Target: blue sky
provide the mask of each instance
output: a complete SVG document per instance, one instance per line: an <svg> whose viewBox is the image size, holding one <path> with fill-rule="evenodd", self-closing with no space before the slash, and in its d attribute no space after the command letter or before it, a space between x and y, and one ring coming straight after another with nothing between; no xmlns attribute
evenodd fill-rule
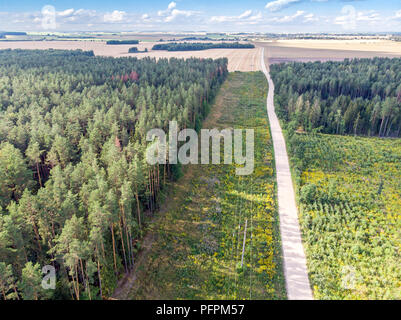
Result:
<svg viewBox="0 0 401 320"><path fill-rule="evenodd" d="M0 30L33 31L109 31L209 31L244 32L394 32L401 31L401 0L384 0L380 1L366 0L235 0L230 1L214 0L177 0L173 1L155 0L116 0L112 1L96 0L52 0L43 1L21 0L0 0ZM54 23L50 25L42 22L50 18L54 17Z"/></svg>

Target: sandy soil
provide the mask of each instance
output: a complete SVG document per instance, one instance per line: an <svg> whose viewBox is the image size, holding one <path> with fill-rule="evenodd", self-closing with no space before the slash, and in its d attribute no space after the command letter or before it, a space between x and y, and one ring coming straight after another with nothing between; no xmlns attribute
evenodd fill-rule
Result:
<svg viewBox="0 0 401 320"><path fill-rule="evenodd" d="M203 58L211 58L215 59L225 57L229 59L228 71L256 71L261 69L259 64L261 49L215 49L200 51L179 52L157 51L151 51L151 49L156 42L144 42L137 45L106 45L105 42L93 41L25 41L23 42L0 42L0 49L4 49L8 48L15 49L57 49L72 50L79 49L87 51L92 49L96 55L100 56L123 57L136 57L141 58L149 56L157 58L188 58L192 57ZM128 49L134 46L142 51L146 48L150 51L147 53L142 53L128 54Z"/></svg>

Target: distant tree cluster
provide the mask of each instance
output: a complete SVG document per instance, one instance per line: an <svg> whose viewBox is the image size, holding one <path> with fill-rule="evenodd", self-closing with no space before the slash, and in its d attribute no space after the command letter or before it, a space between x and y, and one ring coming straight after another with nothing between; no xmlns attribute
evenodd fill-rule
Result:
<svg viewBox="0 0 401 320"><path fill-rule="evenodd" d="M131 47L130 49L129 47L128 53L135 53L144 52L148 52L148 49L146 48L142 51L141 51L136 47Z"/></svg>
<svg viewBox="0 0 401 320"><path fill-rule="evenodd" d="M189 42L180 43L174 42L176 43L157 44L153 46L152 50L156 50L179 51L196 51L212 49L251 49L256 47L252 44L246 44L237 42L233 43L224 43L226 42L218 43L187 43Z"/></svg>
<svg viewBox="0 0 401 320"><path fill-rule="evenodd" d="M186 37L181 39L183 41L213 41L213 39L208 37ZM176 41L175 39L172 41Z"/></svg>
<svg viewBox="0 0 401 320"><path fill-rule="evenodd" d="M108 45L131 45L139 44L139 40L110 40L105 43Z"/></svg>
<svg viewBox="0 0 401 320"><path fill-rule="evenodd" d="M306 131L317 129L325 133L365 135L384 137L401 137L401 59L376 58L374 59L357 59L340 62L291 63L287 64L273 65L271 70L276 89L276 95L277 111L280 117L296 129L301 128Z"/></svg>
<svg viewBox="0 0 401 320"><path fill-rule="evenodd" d="M201 37L200 37L186 37L179 40L184 41L235 41L237 40L238 42L238 39L220 38ZM176 41L178 40L174 39L170 41Z"/></svg>
<svg viewBox="0 0 401 320"><path fill-rule="evenodd" d="M139 251L145 223L159 206L159 201L168 181L179 177L180 167L176 165L150 165L145 161L146 135L149 129L158 128L168 131L169 121L176 120L181 128L200 128L202 120L208 113L210 103L227 74L227 59L180 59L122 58L94 57L93 52L48 50L44 51L0 50L0 299L96 299L111 296L118 280L134 266L135 255ZM41 270L44 265L53 265L58 273L56 290L44 291L40 284L43 276Z"/></svg>

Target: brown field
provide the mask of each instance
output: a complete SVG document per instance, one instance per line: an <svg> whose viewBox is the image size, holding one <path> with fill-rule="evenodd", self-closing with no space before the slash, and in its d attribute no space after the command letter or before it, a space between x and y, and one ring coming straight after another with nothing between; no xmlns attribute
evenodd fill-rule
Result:
<svg viewBox="0 0 401 320"><path fill-rule="evenodd" d="M257 42L257 46L266 48L265 53L271 64L292 61L304 62L315 61L340 61L346 58L351 58L396 57L401 57L401 42L397 42L384 40L361 40L363 41L355 40L280 40L282 41L264 42Z"/></svg>
<svg viewBox="0 0 401 320"><path fill-rule="evenodd" d="M93 41L30 41L0 42L0 49L5 49L9 48L14 49L55 49L72 50L79 49L87 51L92 49L96 55L100 56L123 57L131 56L141 58L149 56L157 58L188 58L192 57L203 58L211 58L215 59L225 57L229 59L229 71L255 71L260 70L260 58L261 48L251 49L215 49L200 51L172 52L164 51L151 51L151 49L156 42L143 42L137 45L106 45L105 42ZM128 54L128 49L134 46L142 51L146 48L150 51L147 53L142 53Z"/></svg>

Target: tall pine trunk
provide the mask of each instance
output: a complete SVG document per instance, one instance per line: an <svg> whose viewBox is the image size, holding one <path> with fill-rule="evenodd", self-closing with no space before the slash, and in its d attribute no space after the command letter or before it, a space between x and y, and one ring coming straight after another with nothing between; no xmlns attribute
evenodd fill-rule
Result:
<svg viewBox="0 0 401 320"><path fill-rule="evenodd" d="M96 244L97 263L98 276L99 284L100 295L101 299L103 299L102 288L101 274L100 269L100 259L99 254L98 245Z"/></svg>
<svg viewBox="0 0 401 320"><path fill-rule="evenodd" d="M124 238L121 223L122 225L121 216L120 218L119 229L120 233L121 241L123 252L124 264L125 268L125 272L128 273L127 265L126 252L124 242Z"/></svg>
<svg viewBox="0 0 401 320"><path fill-rule="evenodd" d="M114 232L114 225L112 222L110 228L111 229L112 239L113 252L114 268L115 274L117 274L117 268L116 255L116 251Z"/></svg>
<svg viewBox="0 0 401 320"><path fill-rule="evenodd" d="M40 188L42 188L42 184L40 172L39 168L39 164L40 163L36 162L37 171L39 183L40 184Z"/></svg>
<svg viewBox="0 0 401 320"><path fill-rule="evenodd" d="M138 222L140 231L142 230L141 223L141 211L140 209L139 196L137 191L135 194L137 206L137 208Z"/></svg>

